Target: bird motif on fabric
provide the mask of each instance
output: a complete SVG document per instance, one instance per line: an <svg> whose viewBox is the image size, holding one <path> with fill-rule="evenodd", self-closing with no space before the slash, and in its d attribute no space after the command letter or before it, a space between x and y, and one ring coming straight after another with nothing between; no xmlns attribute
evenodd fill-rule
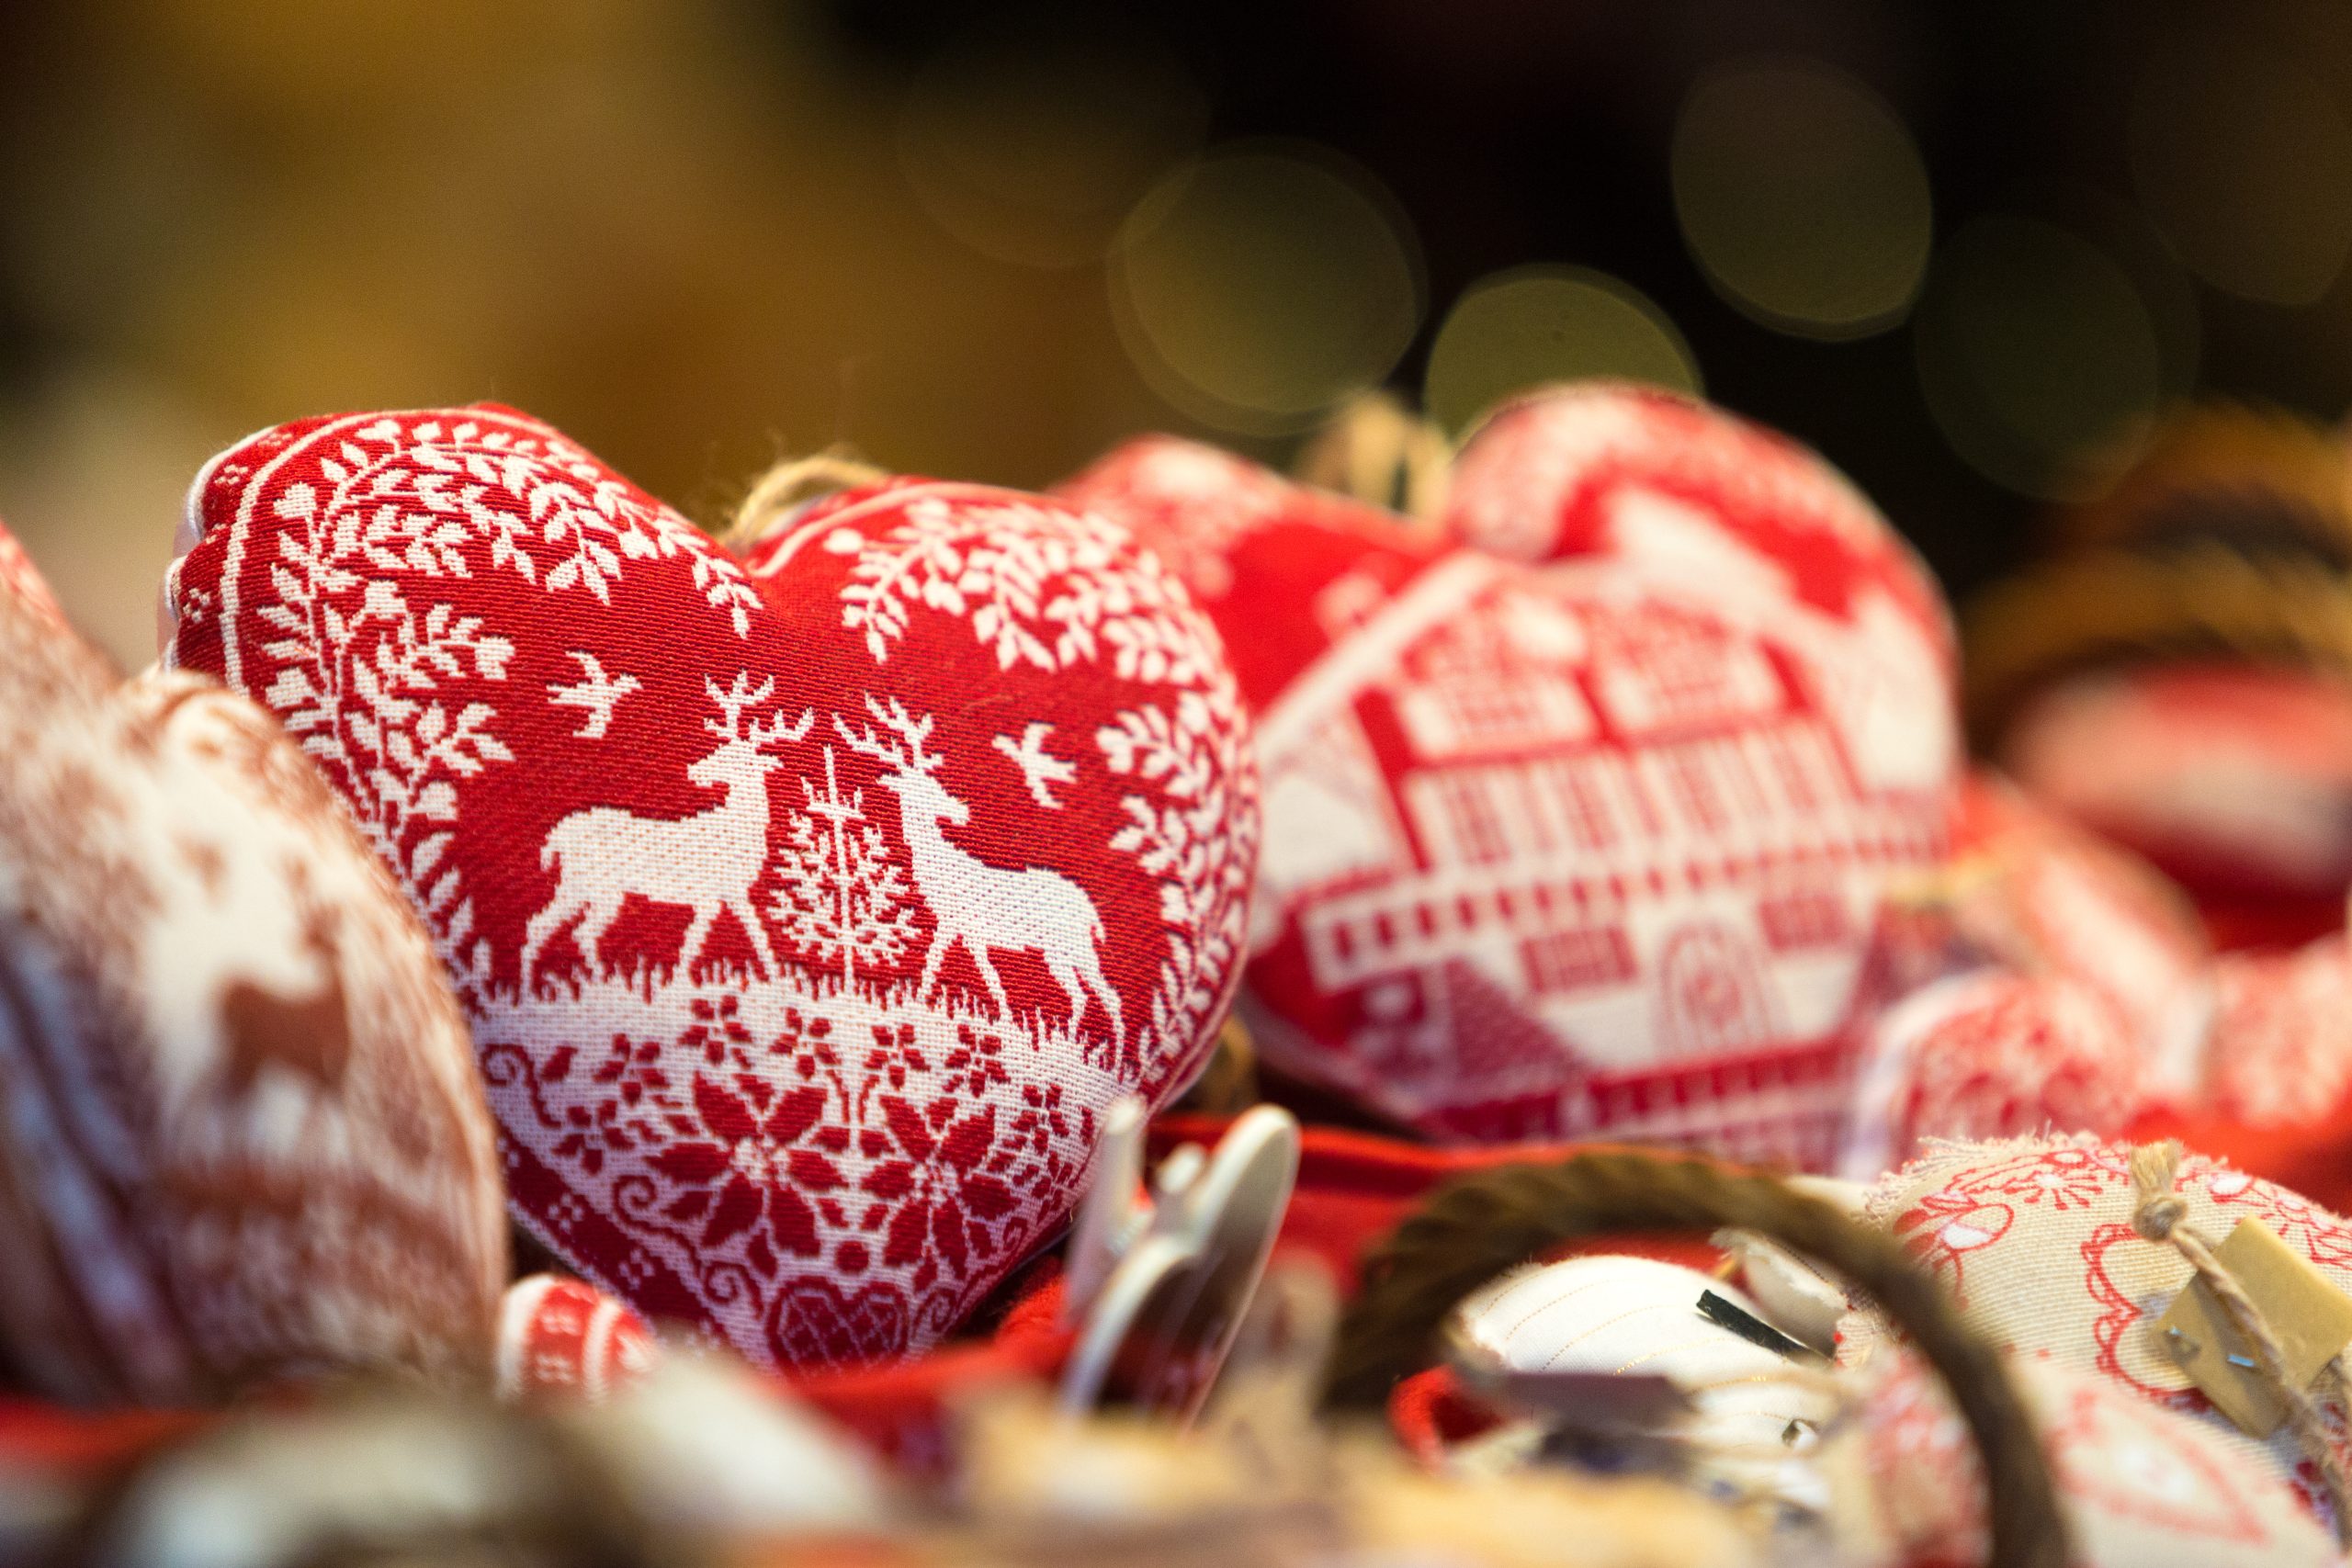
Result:
<svg viewBox="0 0 2352 1568"><path fill-rule="evenodd" d="M641 683L636 676L626 673L607 678L601 662L593 654L573 649L568 656L580 664L585 680L571 685L551 684L548 687L553 705L585 709L589 715L574 738L592 739L602 739L607 731L615 708L623 698L640 689Z"/></svg>
<svg viewBox="0 0 2352 1568"><path fill-rule="evenodd" d="M1046 721L1034 721L1027 725L1017 744L1010 736L995 736L992 746L1008 757L1021 769L1029 792L1040 806L1048 809L1061 809L1062 803L1050 793L1049 784L1072 783L1076 776L1075 765L1046 751L1043 745L1055 728Z"/></svg>

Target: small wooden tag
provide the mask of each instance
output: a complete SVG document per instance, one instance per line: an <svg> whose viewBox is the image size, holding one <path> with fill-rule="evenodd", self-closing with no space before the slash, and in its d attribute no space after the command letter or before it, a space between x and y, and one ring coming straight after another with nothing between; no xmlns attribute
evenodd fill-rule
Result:
<svg viewBox="0 0 2352 1568"><path fill-rule="evenodd" d="M2213 1255L2256 1304L2282 1353L2285 1372L2292 1387L2305 1389L2327 1362L2352 1342L2352 1297L2347 1297L2322 1271L2256 1218L2241 1219ZM2285 1420L2286 1408L2264 1380L2252 1347L2242 1341L2202 1277L2196 1277L2154 1325L2160 1346L2178 1362L2218 1409L2251 1436L2268 1437Z"/></svg>

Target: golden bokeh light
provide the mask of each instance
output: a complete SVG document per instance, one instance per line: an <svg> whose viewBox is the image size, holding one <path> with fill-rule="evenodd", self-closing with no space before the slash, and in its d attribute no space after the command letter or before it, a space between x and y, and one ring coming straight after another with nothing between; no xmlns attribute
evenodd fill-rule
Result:
<svg viewBox="0 0 2352 1568"><path fill-rule="evenodd" d="M1754 321L1793 333L1838 340L1866 335L1898 323L1918 293L1932 243L1932 208L1928 174L1913 138L1892 108L1865 85L1818 62L1788 56L1735 62L1706 73L1690 89L1678 117L1670 153L1674 206L1687 245L1717 293Z"/></svg>
<svg viewBox="0 0 2352 1568"><path fill-rule="evenodd" d="M1111 294L1120 334L1139 368L1160 394L1185 413L1225 430L1277 434L1305 428L1349 396L1381 381L1398 361L1419 325L1423 299L1418 247L1402 212L1369 173L1316 148L1261 141L1221 150L1164 178L1131 212L1111 257Z"/></svg>
<svg viewBox="0 0 2352 1568"><path fill-rule="evenodd" d="M1610 275L1581 267L1533 266L1495 274L1466 289L1441 328L1430 352L1422 399L1429 415L1446 429L1459 432L1503 397L1550 381L1601 377L1648 382L1696 394L1702 389L1697 364L1680 333L1661 310L1643 293Z"/></svg>
<svg viewBox="0 0 2352 1568"><path fill-rule="evenodd" d="M940 227L986 255L1019 265L1063 268L1101 259L1127 212L1159 175L1197 152L1207 123L1207 101L1179 60L1137 41L1048 36L976 39L943 51L916 75L901 111L898 139L901 166L916 197Z"/></svg>
<svg viewBox="0 0 2352 1568"><path fill-rule="evenodd" d="M2184 35L2153 53L2135 88L2130 121L2130 161L2134 188L2151 218L2193 272L2218 288L2252 299L2290 306L2311 304L2325 294L2352 252L2352 128L2325 86L2290 60L2231 38Z"/></svg>
<svg viewBox="0 0 2352 1568"><path fill-rule="evenodd" d="M2057 224L2022 216L1990 214L1971 220L1940 250L1914 320L1917 367L1925 400L1942 434L1964 460L1998 483L2025 493L2062 500L2096 491L2130 455L2129 440L2153 413L2165 389L2165 355L2152 315L2126 271L2091 242Z"/></svg>

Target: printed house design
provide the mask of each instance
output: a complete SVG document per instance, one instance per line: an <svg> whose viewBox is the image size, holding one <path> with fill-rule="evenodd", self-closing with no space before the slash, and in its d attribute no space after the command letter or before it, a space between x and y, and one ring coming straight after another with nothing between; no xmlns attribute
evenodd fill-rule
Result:
<svg viewBox="0 0 2352 1568"><path fill-rule="evenodd" d="M1483 1137L1583 1135L1703 1144L1734 1156L1822 1167L1832 1157L1852 1061L1849 1023L1886 881L1939 853L1943 811L1933 791L1869 788L1815 691L1851 673L1814 667L1841 649L1817 625L1767 637L1653 585L1636 592L1553 592L1494 575L1468 599L1390 643L1390 656L1268 759L1268 898L1295 916L1283 938L1331 1018L1348 1020L1343 1051L1277 1021L1271 1044L1432 1131Z"/></svg>

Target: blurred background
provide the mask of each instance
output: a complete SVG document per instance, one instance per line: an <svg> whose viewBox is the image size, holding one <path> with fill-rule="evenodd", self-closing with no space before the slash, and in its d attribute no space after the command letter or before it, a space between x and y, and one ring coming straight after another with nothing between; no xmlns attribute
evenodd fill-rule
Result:
<svg viewBox="0 0 2352 1568"><path fill-rule="evenodd" d="M1150 10L962 0L85 1L0 8L0 506L80 619L130 664L151 657L153 592L188 478L209 454L253 428L313 412L499 399L544 415L699 520L718 519L763 463L841 440L893 467L1038 486L1148 427L1200 432L1279 461L1340 399L1386 383L1455 426L1514 384L1607 372L1688 386L1814 443L1860 480L1962 595L2019 558L2052 499L2095 492L2152 410L2195 389L2259 397L2333 422L2352 395L2352 8L2318 0L1902 6L1855 0L1253 0Z"/></svg>

